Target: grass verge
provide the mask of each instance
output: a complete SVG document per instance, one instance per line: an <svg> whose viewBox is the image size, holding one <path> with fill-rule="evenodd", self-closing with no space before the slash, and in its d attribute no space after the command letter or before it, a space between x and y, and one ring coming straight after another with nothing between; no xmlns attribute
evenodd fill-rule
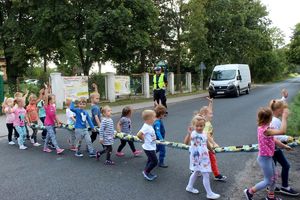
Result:
<svg viewBox="0 0 300 200"><path fill-rule="evenodd" d="M288 134L292 136L300 136L300 91L293 100L291 104L290 102L289 109L291 113L288 119Z"/></svg>

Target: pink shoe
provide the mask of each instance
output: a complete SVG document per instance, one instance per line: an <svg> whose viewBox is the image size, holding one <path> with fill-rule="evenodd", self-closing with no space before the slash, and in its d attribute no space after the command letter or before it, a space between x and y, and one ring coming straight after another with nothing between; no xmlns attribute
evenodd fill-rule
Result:
<svg viewBox="0 0 300 200"><path fill-rule="evenodd" d="M52 151L52 150L48 148L44 148L43 151L49 153L53 152Z"/></svg>
<svg viewBox="0 0 300 200"><path fill-rule="evenodd" d="M56 150L57 154L61 154L64 150L65 149L61 149L59 148L57 149Z"/></svg>
<svg viewBox="0 0 300 200"><path fill-rule="evenodd" d="M123 157L125 154L122 152L118 152L117 151L116 156L121 157Z"/></svg>
<svg viewBox="0 0 300 200"><path fill-rule="evenodd" d="M142 154L142 151L140 150L135 150L137 151L133 152L134 156L138 156Z"/></svg>
<svg viewBox="0 0 300 200"><path fill-rule="evenodd" d="M70 150L76 152L78 149L76 147L72 146L71 145Z"/></svg>

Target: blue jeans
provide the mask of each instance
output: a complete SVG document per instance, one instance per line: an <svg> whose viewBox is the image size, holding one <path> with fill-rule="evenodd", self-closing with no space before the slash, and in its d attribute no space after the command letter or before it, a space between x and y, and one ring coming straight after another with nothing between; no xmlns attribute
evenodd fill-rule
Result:
<svg viewBox="0 0 300 200"><path fill-rule="evenodd" d="M282 180L282 187L288 187L288 183L289 173L290 165L288 161L284 155L283 151L279 149L276 149L274 153L273 159L275 163L276 166L277 162L282 166L281 176Z"/></svg>
<svg viewBox="0 0 300 200"><path fill-rule="evenodd" d="M255 187L256 191L258 191L262 190L268 186L269 186L269 190L274 192L276 180L276 173L275 164L272 157L266 156L258 156L257 160L263 172L264 178L264 180L256 184Z"/></svg>
<svg viewBox="0 0 300 200"><path fill-rule="evenodd" d="M25 126L15 126L15 128L19 135L18 140L18 142L19 146L25 145L24 144L26 136L27 135Z"/></svg>
<svg viewBox="0 0 300 200"><path fill-rule="evenodd" d="M54 128L54 126L45 126L45 127L47 131L46 139L45 140L44 144L44 148L47 148L48 143L51 138L52 143L56 149L59 149L58 142L57 144L56 136Z"/></svg>
<svg viewBox="0 0 300 200"><path fill-rule="evenodd" d="M161 145L157 144L156 154L157 153L159 152L159 164L164 164L164 160L166 155L166 149L164 145Z"/></svg>
<svg viewBox="0 0 300 200"><path fill-rule="evenodd" d="M147 162L147 163L144 170L145 170L146 173L150 173L152 169L153 170L156 167L158 162L157 159L156 153L154 149L153 151L151 150L144 150L145 154L146 154L148 159Z"/></svg>

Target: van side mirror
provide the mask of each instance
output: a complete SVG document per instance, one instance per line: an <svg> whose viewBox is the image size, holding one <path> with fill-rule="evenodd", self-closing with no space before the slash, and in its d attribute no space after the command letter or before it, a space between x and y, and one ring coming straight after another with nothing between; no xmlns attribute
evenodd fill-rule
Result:
<svg viewBox="0 0 300 200"><path fill-rule="evenodd" d="M242 80L242 79L241 75L238 75L237 78L237 80Z"/></svg>

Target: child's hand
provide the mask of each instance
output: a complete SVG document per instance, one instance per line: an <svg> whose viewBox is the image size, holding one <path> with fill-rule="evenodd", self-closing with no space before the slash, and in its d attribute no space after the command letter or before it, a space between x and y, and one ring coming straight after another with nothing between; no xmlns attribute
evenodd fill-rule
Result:
<svg viewBox="0 0 300 200"><path fill-rule="evenodd" d="M187 129L188 133L191 134L193 130L193 127L189 126Z"/></svg>
<svg viewBox="0 0 300 200"><path fill-rule="evenodd" d="M156 107L158 105L156 101L154 101L154 107Z"/></svg>
<svg viewBox="0 0 300 200"><path fill-rule="evenodd" d="M285 149L288 151L293 151L293 150L290 146L286 145Z"/></svg>
<svg viewBox="0 0 300 200"><path fill-rule="evenodd" d="M93 83L92 82L92 86L95 90L97 88L97 84Z"/></svg>
<svg viewBox="0 0 300 200"><path fill-rule="evenodd" d="M283 118L288 118L289 112L288 108L286 108L283 110L282 117Z"/></svg>
<svg viewBox="0 0 300 200"><path fill-rule="evenodd" d="M206 98L211 104L213 102L213 98L207 97Z"/></svg>

